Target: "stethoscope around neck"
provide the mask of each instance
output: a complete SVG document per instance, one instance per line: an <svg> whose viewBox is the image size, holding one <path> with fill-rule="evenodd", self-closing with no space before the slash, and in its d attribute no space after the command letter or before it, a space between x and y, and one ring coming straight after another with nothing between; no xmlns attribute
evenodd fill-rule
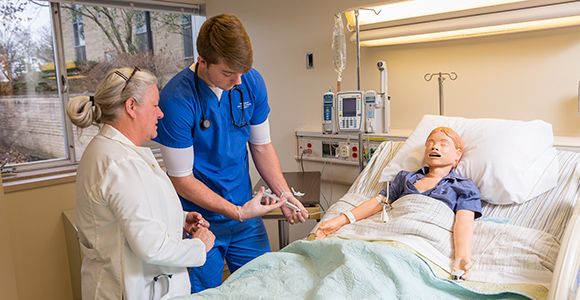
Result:
<svg viewBox="0 0 580 300"><path fill-rule="evenodd" d="M230 108L230 112L233 122L236 127L241 128L249 125L248 122L244 122L244 96L243 91L237 84L229 90L228 97ZM195 85L196 83L196 89L198 100L200 104L201 109L202 117L199 124L201 129L204 130L208 129L211 125L211 123L205 116L202 103L202 99L200 95L200 89L198 73L198 69L199 63L196 63L194 75ZM233 114L232 99L232 93L237 90L240 94L241 115L241 126L236 122Z"/></svg>

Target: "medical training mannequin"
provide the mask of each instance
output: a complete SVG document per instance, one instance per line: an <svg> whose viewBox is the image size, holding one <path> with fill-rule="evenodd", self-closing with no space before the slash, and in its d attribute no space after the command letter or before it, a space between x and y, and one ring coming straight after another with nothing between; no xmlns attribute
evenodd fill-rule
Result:
<svg viewBox="0 0 580 300"><path fill-rule="evenodd" d="M202 265L206 259L206 253L213 246L215 237L207 228L211 225L197 212L184 212L175 189L166 174L159 166L150 148L138 147L156 136L156 123L163 115L158 105L159 98L156 78L149 73L135 68L122 68L111 72L104 78L93 97L81 96L71 99L66 111L73 124L82 129L94 125L101 127L99 133L91 140L83 154L77 171L75 216L81 248L85 256L81 268L82 296L83 300L98 299L158 299L190 294L190 285L187 267ZM183 239L184 230L192 235L191 239Z"/></svg>
<svg viewBox="0 0 580 300"><path fill-rule="evenodd" d="M302 204L293 195L283 176L276 152L271 142L268 117L270 111L265 82L259 72L252 68L253 54L250 40L241 22L235 15L226 14L212 17L205 21L200 30L196 44L199 55L196 62L172 78L160 93L160 105L165 115L160 121L156 141L162 145L161 151L168 173L180 196L184 209L200 211L211 223L217 239L214 248L210 251L205 265L191 270L192 293L221 285L225 258L231 273L256 257L270 251L269 240L261 216L279 208L290 223L304 222L308 215ZM280 197L283 201L261 205L263 189L256 195L252 194L249 172L248 146L256 168L273 193ZM301 213L282 205L285 200L301 208Z"/></svg>
<svg viewBox="0 0 580 300"><path fill-rule="evenodd" d="M465 279L470 276L472 267L471 256L473 237L474 220L481 216L481 198L478 188L471 180L458 176L454 171L463 153L463 143L459 135L451 129L446 127L438 127L431 132L426 141L424 157L427 166L413 173L413 172L400 171L390 185L389 194L389 199L386 199L386 188L380 192L377 196L366 201L349 212L322 223L316 233L316 239L325 237L335 232L343 226L358 220L366 218L382 210L381 201L385 200L389 205L406 194L423 194L444 202L455 212L454 233L455 258L452 267L452 271L461 270L465 272L461 279Z"/></svg>

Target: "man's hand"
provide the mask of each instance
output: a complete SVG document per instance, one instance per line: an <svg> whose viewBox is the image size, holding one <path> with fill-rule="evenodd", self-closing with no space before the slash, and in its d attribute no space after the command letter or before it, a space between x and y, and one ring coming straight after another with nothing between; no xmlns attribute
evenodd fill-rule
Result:
<svg viewBox="0 0 580 300"><path fill-rule="evenodd" d="M239 213L240 221L242 221L257 217L260 217L266 214L279 208L283 205L286 200L284 199L278 202L274 199L266 198L266 201L264 205L261 204L261 199L264 193L264 187L261 187L259 191L251 200L247 202L240 208Z"/></svg>
<svg viewBox="0 0 580 300"><path fill-rule="evenodd" d="M308 213L301 202L295 198L291 192L285 192L281 194L281 199L289 202L293 204L299 208L301 212L296 211L284 205L281 209L283 214L286 218L289 223L292 224L299 222L303 224L307 218L308 220Z"/></svg>

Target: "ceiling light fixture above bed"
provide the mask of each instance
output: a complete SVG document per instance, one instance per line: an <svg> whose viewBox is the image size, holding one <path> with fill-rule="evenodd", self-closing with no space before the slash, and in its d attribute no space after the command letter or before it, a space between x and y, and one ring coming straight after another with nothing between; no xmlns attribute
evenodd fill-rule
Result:
<svg viewBox="0 0 580 300"><path fill-rule="evenodd" d="M531 0L525 1L487 1L487 5L483 4L481 0L467 1L454 1L460 6L439 5L431 7L422 0L392 3L385 6L371 7L382 12L377 15L361 9L359 18L360 34L360 46L377 46L445 40L470 37L501 34L562 27L580 25L580 1L574 1L563 3L557 0L545 0L541 2ZM412 7L418 5L433 9L430 10L414 10ZM351 28L353 23L352 14L346 13ZM354 33L349 40L354 43L356 38ZM468 7L477 3L482 6Z"/></svg>

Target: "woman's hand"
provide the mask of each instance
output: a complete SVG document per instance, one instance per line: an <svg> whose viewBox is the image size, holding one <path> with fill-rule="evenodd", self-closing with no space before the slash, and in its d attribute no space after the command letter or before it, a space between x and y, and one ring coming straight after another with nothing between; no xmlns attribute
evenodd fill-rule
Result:
<svg viewBox="0 0 580 300"><path fill-rule="evenodd" d="M205 244L206 248L206 253L210 251L212 248L214 244L215 240L215 236L210 230L205 227L200 227L196 228L192 236L192 238L197 238L199 239Z"/></svg>
<svg viewBox="0 0 580 300"><path fill-rule="evenodd" d="M196 212L189 212L186 217L184 229L190 234L192 235L192 238L197 238L201 240L205 244L207 253L213 247L215 239L215 235L208 229L210 225L208 221L204 219L200 213Z"/></svg>
<svg viewBox="0 0 580 300"><path fill-rule="evenodd" d="M198 228L202 227L209 228L210 225L208 221L204 219L200 213L196 212L189 212L186 217L184 228L189 234L193 235L193 234Z"/></svg>
<svg viewBox="0 0 580 300"><path fill-rule="evenodd" d="M348 218L344 215L340 215L330 220L323 222L318 228L316 232L315 239L320 239L325 237L335 232L343 226L349 223Z"/></svg>

